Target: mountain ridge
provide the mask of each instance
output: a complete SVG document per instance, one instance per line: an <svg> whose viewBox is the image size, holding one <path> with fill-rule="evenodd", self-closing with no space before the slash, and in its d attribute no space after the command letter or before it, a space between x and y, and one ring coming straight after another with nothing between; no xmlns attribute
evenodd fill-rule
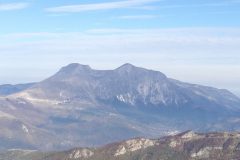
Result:
<svg viewBox="0 0 240 160"><path fill-rule="evenodd" d="M133 87L129 85L136 85L134 84L126 84L129 83L134 83L132 80L134 79L139 81L139 83L147 83L149 80L151 84L143 84L143 86L132 86L135 87L143 87L141 88L137 88L137 91L133 91L138 93L139 94L149 94L147 93L151 85L156 82L154 81L160 81L161 79L161 83L166 83L163 85L156 84L158 86L152 86L155 87L163 87L159 89L164 89L164 87L168 89L172 87L170 83L174 81L169 80L163 73L157 71L149 70L137 67L134 66L128 63L125 64L119 67L114 70L97 70L91 69L91 67L87 65L82 65L75 63L74 63L64 67L58 72L54 75L50 77L50 78L43 81L44 82L53 80L55 84L57 80L62 85L67 85L71 83L75 83L76 86L77 84L82 85L78 87L85 87L85 89L82 89L82 93L86 90L90 91L95 89L99 86L93 86L93 83L107 83L109 82L103 82L101 81L99 82L98 79L102 79L106 77L106 81L110 81L114 82L115 84L109 84L111 85L121 85L121 82L116 80L114 81L114 79L120 79L125 82L122 83L123 87ZM146 82L142 82L143 77L144 78L146 79ZM98 89L97 93L102 91L98 91L104 89L100 88ZM116 97L119 96L123 96L121 95L116 95ZM200 87L205 87L203 86L197 85ZM237 100L237 98L235 95L235 100ZM159 90L155 91L160 93ZM126 79L122 79L123 76ZM93 95L94 93L88 93ZM78 82L80 82L81 80L82 84ZM130 96L128 95L123 95L126 96ZM66 81L66 83L62 82ZM67 82L68 80L69 82L68 84ZM165 85L169 85L167 86L163 86ZM121 88L117 89L121 90ZM145 85L150 85L148 86ZM105 88L107 87L106 85ZM138 92L143 92L141 93Z"/></svg>
<svg viewBox="0 0 240 160"><path fill-rule="evenodd" d="M59 150L70 148L77 146L97 146L116 141L140 136L147 137L154 137L168 134L176 131L180 132L189 129L197 131L226 131L240 130L239 124L240 103L240 99L228 91L200 85L186 83L171 79L159 71L150 70L134 66L130 64L125 64L113 70L96 70L87 65L82 65L75 63L64 67L52 76L20 92L5 96L0 98L0 139L4 143L0 149L9 149L19 147L24 149Z"/></svg>
<svg viewBox="0 0 240 160"><path fill-rule="evenodd" d="M155 139L141 138L142 137L131 139L125 140L117 142L94 148L90 147L77 147L66 151L48 152L42 152L34 150L24 150L18 149L10 150L0 153L0 160L78 160L82 159L87 160L96 160L100 159L117 160L132 160L136 159L147 160L154 160L161 159L170 160L174 159L181 160L219 160L240 159L240 132L222 132L202 133L198 133L191 131L186 131L181 133L175 134L168 136Z"/></svg>
<svg viewBox="0 0 240 160"><path fill-rule="evenodd" d="M35 84L33 81L32 83L18 84L12 85L14 84L6 84L0 85L0 96L7 96L15 93L20 92L28 88L29 88Z"/></svg>

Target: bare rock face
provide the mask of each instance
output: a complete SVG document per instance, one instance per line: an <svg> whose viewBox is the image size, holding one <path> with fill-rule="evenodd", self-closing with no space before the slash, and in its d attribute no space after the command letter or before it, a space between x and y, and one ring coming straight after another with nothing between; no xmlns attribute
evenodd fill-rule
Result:
<svg viewBox="0 0 240 160"><path fill-rule="evenodd" d="M200 135L195 133L196 132L191 131L187 131L179 134L178 134L172 138L169 144L169 146L173 148L180 147L186 142L196 140L204 137Z"/></svg>
<svg viewBox="0 0 240 160"><path fill-rule="evenodd" d="M69 159L79 159L88 158L94 155L94 152L89 149L75 149L77 150L73 150L71 154L70 152Z"/></svg>
<svg viewBox="0 0 240 160"><path fill-rule="evenodd" d="M240 143L240 140L239 133L228 133L226 132L218 133L198 134L191 131L188 131L169 138L168 141L168 145L172 148L181 152L187 153L189 155L190 159L219 159L228 160L227 156L234 157L238 157L240 156L240 152L238 151L238 147Z"/></svg>
<svg viewBox="0 0 240 160"><path fill-rule="evenodd" d="M114 155L115 156L123 155L127 153L128 153L142 149L149 148L147 147L153 146L157 143L156 142L155 140L146 139L140 138L142 139L137 139L129 140L120 145Z"/></svg>

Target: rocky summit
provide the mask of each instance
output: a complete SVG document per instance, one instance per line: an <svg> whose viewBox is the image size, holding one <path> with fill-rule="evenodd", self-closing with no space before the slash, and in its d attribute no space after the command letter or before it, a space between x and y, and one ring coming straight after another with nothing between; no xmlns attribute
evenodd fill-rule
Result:
<svg viewBox="0 0 240 160"><path fill-rule="evenodd" d="M152 138L181 132L190 129L196 131L206 132L213 131L235 131L239 130L240 99L236 96L227 90L194 84L190 84L169 78L163 73L135 66L131 64L125 64L113 70L96 70L87 65L83 65L75 63L61 68L56 74L40 82L13 86L6 85L0 86L3 94L0 97L0 150L19 148L26 150L60 150L82 146L92 147L135 137L143 137ZM137 145L138 147L125 146L117 149L116 155L124 154L128 149L135 150L143 145L146 146L155 146L156 141L141 140L141 144ZM85 151L75 153L88 156L92 155L94 151L84 150ZM176 142L171 142L173 147ZM175 145L178 146L177 140Z"/></svg>

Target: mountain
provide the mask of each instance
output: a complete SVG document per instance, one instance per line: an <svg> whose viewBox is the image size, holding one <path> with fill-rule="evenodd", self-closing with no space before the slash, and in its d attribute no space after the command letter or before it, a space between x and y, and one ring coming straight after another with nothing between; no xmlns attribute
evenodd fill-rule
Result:
<svg viewBox="0 0 240 160"><path fill-rule="evenodd" d="M24 90L28 88L29 88L35 84L33 83L29 83L25 84L21 84L13 85L10 84L0 85L0 95L3 96L4 96L16 93Z"/></svg>
<svg viewBox="0 0 240 160"><path fill-rule="evenodd" d="M195 133L191 131L187 131L176 135L164 137L156 139L137 138L110 144L101 147L95 148L75 148L67 151L55 152L41 152L33 150L9 150L0 154L0 160L83 160L100 160L98 159L107 160L157 160L161 159L168 160L221 160L240 159L240 133L235 132L231 133L224 132L220 133L217 132L204 134L200 133Z"/></svg>
<svg viewBox="0 0 240 160"><path fill-rule="evenodd" d="M28 94L22 97L38 100L46 99L63 103L77 101L85 101L93 103L105 102L108 103L121 103L125 105L136 106L141 107L145 106L150 107L150 106L157 107L185 107L183 106L197 107L205 109L210 109L214 107L234 109L238 109L240 101L238 97L235 96L227 90L221 90L209 87L184 83L167 78L163 73L159 72L136 67L130 64L126 64L114 70L103 71L91 69L88 65L71 64L62 68L58 73L46 80L37 84L30 89L23 92L23 94Z"/></svg>
<svg viewBox="0 0 240 160"><path fill-rule="evenodd" d="M60 69L56 74L21 91L4 97L0 97L0 139L3 144L0 149L9 149L14 148L52 150L64 149L79 146L98 146L115 141L132 138L137 136L150 137L155 137L159 136L191 129L197 131L221 131L226 130L231 131L240 129L239 123L240 103L240 99L227 90L192 84L182 82L169 78L161 72L145 69L129 64L125 64L113 70L96 70L87 65L83 65L74 63Z"/></svg>

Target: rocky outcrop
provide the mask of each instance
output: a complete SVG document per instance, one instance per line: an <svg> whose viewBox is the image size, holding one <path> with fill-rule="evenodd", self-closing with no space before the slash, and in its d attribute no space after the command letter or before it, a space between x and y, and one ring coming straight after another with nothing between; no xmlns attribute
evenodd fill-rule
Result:
<svg viewBox="0 0 240 160"><path fill-rule="evenodd" d="M160 159L167 160L236 160L240 159L240 138L239 133L210 133L204 134L196 133L191 131L187 131L176 135L165 137L158 139L154 139L138 138L125 141L117 143L110 144L102 147L96 148L76 148L69 151L63 152L45 153L34 151L14 150L10 150L5 153L0 153L0 160L134 160L138 159L143 160L156 160Z"/></svg>
<svg viewBox="0 0 240 160"><path fill-rule="evenodd" d="M71 154L70 152L69 158L71 159L75 159L88 158L94 155L94 152L89 149L75 149L77 150L73 150Z"/></svg>
<svg viewBox="0 0 240 160"><path fill-rule="evenodd" d="M129 140L125 142L120 145L119 146L117 150L114 155L115 156L123 155L127 153L133 152L138 150L147 148L151 146L153 146L157 144L157 141L155 140L146 139L140 138L142 139L137 139Z"/></svg>

